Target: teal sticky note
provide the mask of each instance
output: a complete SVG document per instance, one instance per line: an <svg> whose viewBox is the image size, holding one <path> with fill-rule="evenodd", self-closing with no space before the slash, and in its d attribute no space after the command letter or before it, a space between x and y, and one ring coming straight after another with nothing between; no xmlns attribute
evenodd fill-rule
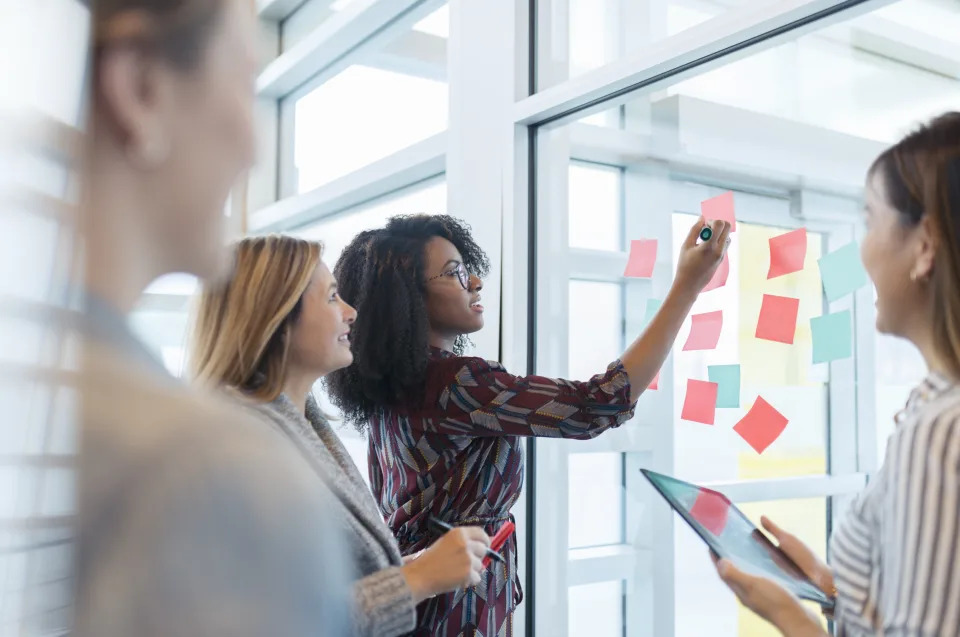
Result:
<svg viewBox="0 0 960 637"><path fill-rule="evenodd" d="M849 358L852 356L852 317L849 309L845 311L829 314L811 319L811 325L813 345L813 364Z"/></svg>
<svg viewBox="0 0 960 637"><path fill-rule="evenodd" d="M868 284L868 278L860 259L859 247L856 242L852 242L818 260L823 285L828 301L832 302Z"/></svg>
<svg viewBox="0 0 960 637"><path fill-rule="evenodd" d="M716 408L736 408L740 406L740 392L741 374L740 365L724 365L708 366L708 376L710 381L718 384L717 402Z"/></svg>
<svg viewBox="0 0 960 637"><path fill-rule="evenodd" d="M662 301L657 299L651 298L647 300L645 315L643 321L643 326L645 329L659 310L662 305Z"/></svg>

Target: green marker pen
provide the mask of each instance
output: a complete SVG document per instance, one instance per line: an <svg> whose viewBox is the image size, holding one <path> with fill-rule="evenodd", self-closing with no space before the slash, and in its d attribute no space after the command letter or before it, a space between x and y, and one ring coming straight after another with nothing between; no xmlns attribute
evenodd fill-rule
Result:
<svg viewBox="0 0 960 637"><path fill-rule="evenodd" d="M704 227L699 234L700 239L705 242L710 240L713 233L711 227Z"/></svg>

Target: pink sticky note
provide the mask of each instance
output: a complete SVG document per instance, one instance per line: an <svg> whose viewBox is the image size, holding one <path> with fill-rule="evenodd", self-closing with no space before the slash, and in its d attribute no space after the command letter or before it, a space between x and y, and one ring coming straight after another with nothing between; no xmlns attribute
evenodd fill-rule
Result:
<svg viewBox="0 0 960 637"><path fill-rule="evenodd" d="M781 414L761 397L758 397L750 410L738 423L733 429L759 453L762 453L782 434L789 420Z"/></svg>
<svg viewBox="0 0 960 637"><path fill-rule="evenodd" d="M803 270L807 246L807 239L805 227L769 239L770 255L770 265L767 278L768 279Z"/></svg>
<svg viewBox="0 0 960 637"><path fill-rule="evenodd" d="M756 338L791 344L794 340L799 304L799 299L791 297L783 297L764 294L762 304L755 334Z"/></svg>
<svg viewBox="0 0 960 637"><path fill-rule="evenodd" d="M647 390L657 390L660 376L660 371L658 371L656 375L649 385Z"/></svg>
<svg viewBox="0 0 960 637"><path fill-rule="evenodd" d="M720 195L701 202L701 214L707 221L720 220L731 222L731 232L736 231L736 224L733 192L727 192Z"/></svg>
<svg viewBox="0 0 960 637"><path fill-rule="evenodd" d="M718 387L718 383L688 379L686 393L681 415L681 419L710 425L714 424Z"/></svg>
<svg viewBox="0 0 960 637"><path fill-rule="evenodd" d="M730 505L726 498L718 493L708 491L704 491L699 494L690 510L691 516L713 534L717 536L721 535L727 523Z"/></svg>
<svg viewBox="0 0 960 637"><path fill-rule="evenodd" d="M625 277L643 278L649 278L652 276L657 253L657 240L650 240L643 239L639 240L632 240L631 245L629 259L624 274Z"/></svg>
<svg viewBox="0 0 960 637"><path fill-rule="evenodd" d="M715 349L718 343L722 327L722 310L694 315L692 317L692 325L690 333L686 342L682 351L703 350Z"/></svg>
<svg viewBox="0 0 960 637"><path fill-rule="evenodd" d="M702 292L706 292L726 285L730 270L729 259L728 253L725 253L721 262L708 284L703 288Z"/></svg>

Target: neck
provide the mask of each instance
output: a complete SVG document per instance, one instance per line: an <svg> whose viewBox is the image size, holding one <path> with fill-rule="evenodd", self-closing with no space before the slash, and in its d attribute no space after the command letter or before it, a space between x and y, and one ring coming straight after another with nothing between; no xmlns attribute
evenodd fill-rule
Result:
<svg viewBox="0 0 960 637"><path fill-rule="evenodd" d="M943 356L941 350L936 345L935 339L932 330L924 330L912 335L908 338L917 348L921 354L930 372L937 373L951 379L956 379L956 373L952 367Z"/></svg>
<svg viewBox="0 0 960 637"><path fill-rule="evenodd" d="M301 413L305 413L306 402L307 396L318 379L317 375L291 371L283 387L283 392L291 401Z"/></svg>
<svg viewBox="0 0 960 637"><path fill-rule="evenodd" d="M114 162L112 169L103 165L104 157L91 157L87 163L91 166L85 180L86 187L81 205L81 226L83 266L82 283L85 289L123 314L129 313L135 306L144 288L155 278L165 272L157 240L150 238L141 209L148 204L139 194L136 177Z"/></svg>
<svg viewBox="0 0 960 637"><path fill-rule="evenodd" d="M441 349L446 351L453 352L456 340L456 336L449 336L443 335L431 330L428 336L428 344L433 347Z"/></svg>

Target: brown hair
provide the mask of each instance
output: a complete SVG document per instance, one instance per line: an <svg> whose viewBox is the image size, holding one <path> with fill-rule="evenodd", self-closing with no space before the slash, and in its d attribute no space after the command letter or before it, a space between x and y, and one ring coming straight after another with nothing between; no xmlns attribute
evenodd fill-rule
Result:
<svg viewBox="0 0 960 637"><path fill-rule="evenodd" d="M934 338L954 374L960 376L960 250L960 112L947 112L911 133L879 156L870 169L870 174L876 174L883 180L889 201L900 214L900 221L907 228L915 227L925 217L929 218L938 242L931 280L934 308Z"/></svg>
<svg viewBox="0 0 960 637"><path fill-rule="evenodd" d="M286 381L291 333L301 310L301 300L321 259L322 244L293 237L275 234L267 236L245 238L233 245L234 269L226 281L205 286L200 296L193 328L189 360L191 375L200 383L238 391L260 402L269 402L279 396Z"/></svg>
<svg viewBox="0 0 960 637"><path fill-rule="evenodd" d="M92 12L94 29L93 46L96 60L107 46L116 43L139 46L162 58L178 68L188 69L197 65L212 29L220 14L222 0L92 0ZM145 29L132 25L132 20L139 16L145 18ZM93 70L96 75L96 63Z"/></svg>

